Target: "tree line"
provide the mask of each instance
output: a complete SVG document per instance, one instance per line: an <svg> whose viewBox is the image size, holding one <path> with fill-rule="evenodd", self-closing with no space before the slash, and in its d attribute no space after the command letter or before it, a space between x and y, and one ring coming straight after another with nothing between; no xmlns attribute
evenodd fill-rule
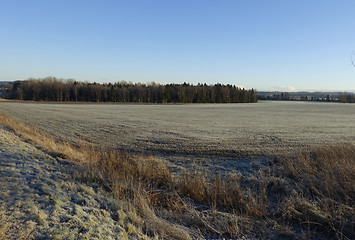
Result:
<svg viewBox="0 0 355 240"><path fill-rule="evenodd" d="M257 96L258 100L284 100L288 101L291 100L290 94L287 92L283 92L281 93L265 95L261 95L261 94Z"/></svg>
<svg viewBox="0 0 355 240"><path fill-rule="evenodd" d="M290 93L286 92L258 92L258 97L257 95L258 100L276 100L281 101L279 100L288 101L307 101L330 102L351 103L355 103L355 94L350 92L343 92L345 93L337 92L294 92Z"/></svg>
<svg viewBox="0 0 355 240"><path fill-rule="evenodd" d="M342 93L338 95L339 99L338 101L344 103L355 103L355 96L354 94L346 93Z"/></svg>
<svg viewBox="0 0 355 240"><path fill-rule="evenodd" d="M148 84L122 82L103 84L97 83L79 82L72 80L63 80L52 77L42 79L30 79L23 81L16 81L8 91L7 97L11 99L39 101L69 101L92 102L124 102L147 103L250 103L257 102L257 95L255 89L247 90L231 85L216 84L212 85L202 84L194 85L186 83L180 84L169 84L163 85L154 83Z"/></svg>

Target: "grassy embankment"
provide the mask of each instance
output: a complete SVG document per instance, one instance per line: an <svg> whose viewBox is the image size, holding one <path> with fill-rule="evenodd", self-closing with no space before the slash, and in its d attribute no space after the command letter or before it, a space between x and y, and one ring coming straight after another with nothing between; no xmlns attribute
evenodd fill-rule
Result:
<svg viewBox="0 0 355 240"><path fill-rule="evenodd" d="M129 232L142 231L151 236L157 235L169 239L189 239L201 237L239 237L246 235L262 238L305 238L310 239L318 237L341 239L355 239L355 145L344 145L318 148L292 157L277 156L271 161L269 168L261 168L251 176L244 176L235 172L225 176L207 176L201 167L190 170L175 178L165 165L157 158L130 156L115 151L79 144L77 148L67 143L58 141L32 128L0 114L0 124L7 127L23 138L55 156L73 160L81 164L85 170L77 174L76 178L80 181L93 181L101 184L116 197L126 201L134 215L140 218L130 227Z"/></svg>

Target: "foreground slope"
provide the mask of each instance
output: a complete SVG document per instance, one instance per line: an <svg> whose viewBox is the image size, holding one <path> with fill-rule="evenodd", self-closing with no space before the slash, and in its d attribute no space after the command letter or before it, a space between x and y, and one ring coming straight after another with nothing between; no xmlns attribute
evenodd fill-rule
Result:
<svg viewBox="0 0 355 240"><path fill-rule="evenodd" d="M18 137L4 129L0 129L0 239L96 239L124 239L131 238L124 228L125 221L121 217L125 215L116 202L109 198L105 192L93 184L89 185L74 179L73 171L78 171L78 167L64 160L57 160L40 150L22 141ZM121 219L122 227L116 219Z"/></svg>

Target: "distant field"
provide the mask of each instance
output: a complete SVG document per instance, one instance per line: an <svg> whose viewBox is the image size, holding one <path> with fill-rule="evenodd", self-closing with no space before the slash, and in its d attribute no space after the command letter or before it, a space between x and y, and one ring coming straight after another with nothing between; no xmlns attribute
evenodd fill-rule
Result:
<svg viewBox="0 0 355 240"><path fill-rule="evenodd" d="M40 103L0 102L0 111L16 119L35 126L57 137L74 142L80 139L89 141L104 146L114 146L127 151L141 152L173 158L194 159L224 157L232 158L238 155L263 155L287 153L303 150L311 146L344 142L355 143L355 104L293 102L262 102L251 104L197 104L175 105L146 105L124 104L64 104Z"/></svg>

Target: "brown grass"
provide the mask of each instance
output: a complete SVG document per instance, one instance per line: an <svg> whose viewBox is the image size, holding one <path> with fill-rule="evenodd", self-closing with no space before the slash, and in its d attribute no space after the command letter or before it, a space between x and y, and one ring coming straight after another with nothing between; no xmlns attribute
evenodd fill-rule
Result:
<svg viewBox="0 0 355 240"><path fill-rule="evenodd" d="M235 238L247 235L263 238L319 238L355 239L355 145L330 146L315 149L292 157L279 156L266 168L262 168L252 176L245 176L238 174L220 174L208 176L201 166L188 170L180 176L174 177L166 166L160 160L150 157L130 156L111 149L94 147L80 143L75 147L47 136L31 128L0 115L0 122L20 136L54 155L81 162L84 170L78 178L82 181L95 181L111 191L116 198L127 200L131 210L141 218L134 227L150 235L166 239L188 239L204 237L209 238L226 237Z"/></svg>
<svg viewBox="0 0 355 240"><path fill-rule="evenodd" d="M305 187L308 191L307 195L330 198L345 204L354 204L355 200L355 146L351 145L341 145L337 146L333 146L317 148L309 154L300 154L296 160L287 160L282 162L282 167L285 174L290 177L298 181L302 180Z"/></svg>
<svg viewBox="0 0 355 240"><path fill-rule="evenodd" d="M287 159L277 160L280 170L280 174L289 178L289 185L293 186L296 191L296 195L292 198L288 198L287 204L280 204L279 209L286 210L287 220L296 221L300 221L311 226L311 228L329 232L334 235L339 239L351 239L355 237L355 152L355 146L350 144L344 145L320 147L307 154L300 154L296 159Z"/></svg>
<svg viewBox="0 0 355 240"><path fill-rule="evenodd" d="M42 132L39 131L35 128L27 126L25 124L16 121L0 113L0 123L4 126L11 130L16 134L24 139L33 143L42 149L48 152L53 155L82 162L87 162L87 157L84 151L80 151L74 147L70 144L62 141L56 141L55 138L48 136Z"/></svg>
<svg viewBox="0 0 355 240"><path fill-rule="evenodd" d="M266 198L265 189L261 189L260 194L253 194L250 188L244 193L240 185L240 175L234 174L222 177L220 174L207 179L202 168L198 171L186 171L178 182L178 190L181 195L186 196L196 201L207 205L214 209L221 209L259 217L263 216L265 207Z"/></svg>

